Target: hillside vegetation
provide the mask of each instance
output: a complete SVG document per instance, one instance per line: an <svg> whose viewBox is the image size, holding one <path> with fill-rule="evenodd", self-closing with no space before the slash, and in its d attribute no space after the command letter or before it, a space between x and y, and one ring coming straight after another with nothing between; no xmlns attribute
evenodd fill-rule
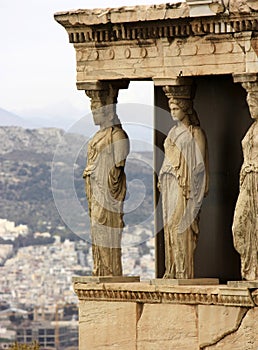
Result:
<svg viewBox="0 0 258 350"><path fill-rule="evenodd" d="M57 233L64 237L75 238L72 233L65 225L57 210L53 199L51 179L51 170L54 163L54 169L58 169L58 175L62 181L62 185L58 190L67 199L67 188L72 185L66 182L67 174L72 172L73 176L74 187L79 201L86 211L87 207L82 176L86 161L87 138L77 134L65 134L63 130L51 128L30 130L17 127L0 127L0 218L5 218L18 224L26 224L34 232L44 232ZM127 183L131 183L130 188L131 192L137 193L139 184L145 185L145 197L141 204L124 217L127 224L141 222L153 211L152 184L152 167L147 163L152 161L152 155L145 152L131 155L128 159L126 167Z"/></svg>

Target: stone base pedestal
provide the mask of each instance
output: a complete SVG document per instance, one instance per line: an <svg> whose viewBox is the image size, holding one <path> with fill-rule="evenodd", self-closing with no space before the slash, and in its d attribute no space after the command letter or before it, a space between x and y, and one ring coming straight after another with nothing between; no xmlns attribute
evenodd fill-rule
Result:
<svg viewBox="0 0 258 350"><path fill-rule="evenodd" d="M78 277L73 277L72 280L73 283L78 283L76 282L83 283L108 283L125 283L140 282L140 277L138 276L82 276Z"/></svg>
<svg viewBox="0 0 258 350"><path fill-rule="evenodd" d="M246 287L231 288L225 285L201 285L197 286L161 285L140 282L128 283L86 283L77 277L74 281L74 287L79 299L79 350L95 349L152 350L168 349L179 350L247 350L258 350L258 342L257 325L258 319L258 290L250 289Z"/></svg>
<svg viewBox="0 0 258 350"><path fill-rule="evenodd" d="M149 282L153 285L168 285L166 286L175 285L187 286L194 285L219 285L219 279L213 278L208 278L188 279L173 279L167 278L169 279L162 278L160 279L154 279Z"/></svg>
<svg viewBox="0 0 258 350"><path fill-rule="evenodd" d="M258 280L253 280L255 281L228 281L227 285L229 286L227 287L236 288L251 288L258 289Z"/></svg>

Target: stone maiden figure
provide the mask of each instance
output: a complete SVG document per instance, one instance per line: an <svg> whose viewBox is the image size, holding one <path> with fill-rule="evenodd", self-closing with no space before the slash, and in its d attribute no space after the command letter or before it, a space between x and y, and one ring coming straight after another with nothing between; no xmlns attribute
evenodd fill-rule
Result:
<svg viewBox="0 0 258 350"><path fill-rule="evenodd" d="M208 154L206 137L204 131L200 128L198 119L195 111L193 107L191 99L177 98L173 97L169 99L169 105L172 117L177 124L170 131L164 143L165 157L159 175L158 187L162 195L163 218L165 249L165 271L164 278L183 279L194 278L194 253L198 239L199 229L199 213L203 197L208 191Z"/></svg>
<svg viewBox="0 0 258 350"><path fill-rule="evenodd" d="M241 168L240 177L240 190L235 209L233 224L233 235L234 245L241 258L241 275L244 280L258 280L258 92L248 92L247 100L251 116L255 120L247 132L242 142L244 161Z"/></svg>
<svg viewBox="0 0 258 350"><path fill-rule="evenodd" d="M85 188L88 204L91 227L93 262L93 276L122 276L121 250L121 234L124 226L123 217L123 204L126 193L126 177L124 171L126 158L129 152L129 142L127 134L125 133L115 112L115 108L114 104L107 105L103 107L100 92L93 92L91 105L94 123L100 126L100 129L89 142L87 154L87 163L83 175L85 182ZM103 98L108 103L109 94ZM111 96L110 104L113 100L114 96Z"/></svg>

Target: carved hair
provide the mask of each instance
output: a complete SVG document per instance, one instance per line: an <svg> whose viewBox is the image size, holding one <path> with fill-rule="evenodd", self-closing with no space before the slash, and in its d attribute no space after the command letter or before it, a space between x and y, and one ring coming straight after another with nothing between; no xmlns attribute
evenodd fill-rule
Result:
<svg viewBox="0 0 258 350"><path fill-rule="evenodd" d="M193 103L192 99L184 99L174 98L170 98L169 100L169 104L174 104L178 106L184 113L188 115L191 125L198 126L200 125L200 122L197 113L193 107Z"/></svg>
<svg viewBox="0 0 258 350"><path fill-rule="evenodd" d="M189 120L190 118L191 125L196 126L200 126L200 121L198 117L197 113L195 109L193 109L193 113L190 115L189 116Z"/></svg>
<svg viewBox="0 0 258 350"><path fill-rule="evenodd" d="M248 93L246 99L249 105L249 101L252 100L256 100L258 104L258 91L251 91L249 92Z"/></svg>
<svg viewBox="0 0 258 350"><path fill-rule="evenodd" d="M191 99L181 99L172 97L172 98L169 99L169 104L174 104L176 105L182 110L186 113L188 114L190 113L188 112L193 110L193 103Z"/></svg>

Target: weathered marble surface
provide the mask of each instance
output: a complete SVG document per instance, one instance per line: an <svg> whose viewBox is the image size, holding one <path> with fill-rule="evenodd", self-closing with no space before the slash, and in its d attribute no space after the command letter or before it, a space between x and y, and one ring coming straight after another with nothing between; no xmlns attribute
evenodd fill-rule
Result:
<svg viewBox="0 0 258 350"><path fill-rule="evenodd" d="M63 25L72 25L72 26L85 24L88 25L112 23L133 22L166 19L177 18L181 18L189 16L189 8L186 3L171 4L145 5L139 6L125 6L117 8L84 9L69 11L58 12L55 15L56 20Z"/></svg>
<svg viewBox="0 0 258 350"><path fill-rule="evenodd" d="M123 204L126 193L126 178L124 170L126 159L129 152L129 142L127 134L125 133L116 114L116 106L118 90L109 85L107 89L102 91L86 91L91 98L91 105L94 123L100 126L100 129L88 143L87 162L83 175L85 182L85 188L91 225L92 249L94 268L93 266L93 276L122 276L121 248L121 234L124 226L123 217Z"/></svg>
<svg viewBox="0 0 258 350"><path fill-rule="evenodd" d="M205 1L194 1L190 1L174 4L163 4L143 6L97 9L85 9L55 13L55 19L66 29L69 36L69 41L73 43L76 51L77 69L77 89L84 89L84 83L96 80L133 79L152 79L157 85L159 78L176 78L182 70L183 76L190 76L216 74L227 74L249 72L256 72L258 68L257 49L258 45L257 30L257 6L255 1L219 1L215 0Z"/></svg>
<svg viewBox="0 0 258 350"><path fill-rule="evenodd" d="M80 350L91 349L99 349L158 350L162 349L191 350L211 349L232 350L257 350L258 344L257 326L258 318L258 309L253 302L251 292L246 288L229 288L225 286L154 286L147 283L120 283L88 284L76 282L74 286L79 299L79 316Z"/></svg>
<svg viewBox="0 0 258 350"><path fill-rule="evenodd" d="M137 333L137 349L142 350L153 350L168 349L187 350L198 349L198 343L197 318L195 307L188 305L170 305L169 307L165 304L144 304L141 315L136 327Z"/></svg>
<svg viewBox="0 0 258 350"><path fill-rule="evenodd" d="M172 119L177 123L169 132L164 144L164 160L160 170L158 186L162 196L163 224L164 230L165 252L165 278L180 279L194 278L194 254L198 239L199 229L199 213L204 196L208 193L209 172L208 167L208 150L205 132L201 128L197 114L193 107L192 92L192 85L180 85L180 78L177 85L163 87L169 102Z"/></svg>
<svg viewBox="0 0 258 350"><path fill-rule="evenodd" d="M181 18L191 17L191 15L206 16L219 14L225 12L226 10L230 13L248 13L258 11L258 6L256 1L250 0L222 0L196 1L186 0L186 2L170 3L148 5L132 6L124 6L117 8L106 8L84 9L65 11L55 13L56 20L63 25L70 26L86 25L91 25L111 23L134 22L142 21L161 20Z"/></svg>
<svg viewBox="0 0 258 350"><path fill-rule="evenodd" d="M199 344L201 348L205 348L207 345L219 343L226 335L233 333L240 327L240 325L248 310L247 308L241 307L224 307L213 305L209 306L203 305L198 305L199 326L198 330L199 332Z"/></svg>
<svg viewBox="0 0 258 350"><path fill-rule="evenodd" d="M165 285L170 286L172 285L177 286L175 285L181 286L185 286L196 285L194 286L201 285L219 285L219 279L213 278L207 278L181 279L164 279L158 278L160 279L154 279L150 281L151 284L159 286L160 285Z"/></svg>
<svg viewBox="0 0 258 350"><path fill-rule="evenodd" d="M256 350L258 347L258 335L257 330L258 312L258 308L255 308L248 311L244 317L243 317L239 326L236 330L224 335L226 336L215 344L210 346L206 346L202 349L207 350L233 350L231 349L238 350Z"/></svg>
<svg viewBox="0 0 258 350"><path fill-rule="evenodd" d="M240 190L234 214L233 231L234 245L241 258L241 274L243 279L248 280L258 280L258 83L244 83L243 86L248 90L247 100L251 116L254 121L242 141L243 154L244 158L240 174Z"/></svg>
<svg viewBox="0 0 258 350"><path fill-rule="evenodd" d="M136 303L110 302L109 303L96 301L89 302L81 302L79 310L79 350L88 350L119 349L131 350L136 349L136 328L135 328L137 317L137 311L138 307Z"/></svg>
<svg viewBox="0 0 258 350"><path fill-rule="evenodd" d="M85 283L83 279L80 281L77 280L74 284L74 289L80 300L99 301L119 301L158 304L163 303L167 304L214 305L250 307L254 307L258 304L257 300L258 300L256 291L253 291L250 295L250 291L247 287L231 288L223 285L209 286L176 286L172 284L170 285L153 285L146 282L122 283Z"/></svg>
<svg viewBox="0 0 258 350"><path fill-rule="evenodd" d="M258 5L257 1L253 0L224 0L224 3L228 6L226 6L232 14L233 13L249 13L253 11L257 11L258 9Z"/></svg>

